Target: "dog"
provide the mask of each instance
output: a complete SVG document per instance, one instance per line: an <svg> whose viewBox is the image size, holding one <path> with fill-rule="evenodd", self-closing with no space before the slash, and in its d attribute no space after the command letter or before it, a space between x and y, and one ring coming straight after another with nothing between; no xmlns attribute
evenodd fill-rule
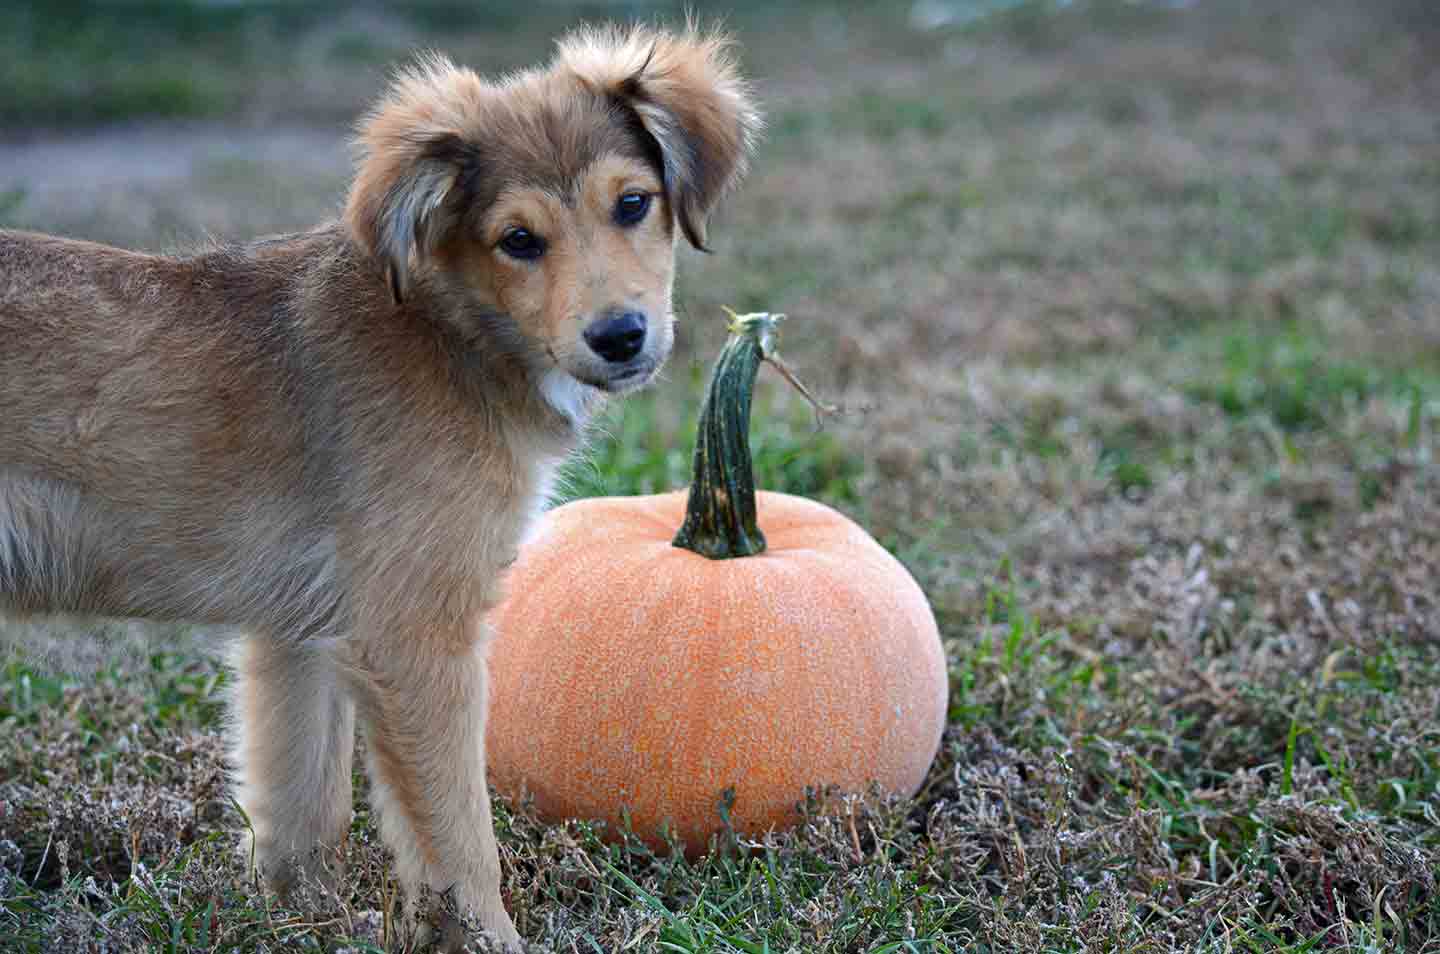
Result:
<svg viewBox="0 0 1440 954"><path fill-rule="evenodd" d="M485 614L558 465L581 441L587 420L606 397L635 390L655 376L673 346L672 277L680 236L703 249L708 214L741 177L761 122L727 37L691 26L672 32L646 26L583 28L562 39L550 64L490 81L435 54L402 71L357 128L357 168L339 219L306 232L170 258L33 233L0 232L0 607L13 614L81 614L229 624L244 634L234 644L237 796L250 821L253 857L268 883L283 894L304 877L334 880L332 862L350 827L353 731L363 730L380 830L408 897L444 896L454 903L436 938L447 951L464 946L468 921L515 950L521 940L504 906L485 775Z"/></svg>

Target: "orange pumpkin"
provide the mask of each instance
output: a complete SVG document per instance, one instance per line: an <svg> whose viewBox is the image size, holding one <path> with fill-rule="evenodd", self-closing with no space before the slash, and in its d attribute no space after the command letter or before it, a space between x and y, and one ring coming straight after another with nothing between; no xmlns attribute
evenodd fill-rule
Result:
<svg viewBox="0 0 1440 954"><path fill-rule="evenodd" d="M692 852L723 827L718 805L726 788L735 792L730 818L738 831L752 833L795 823L807 785L861 790L873 782L905 795L917 790L937 750L946 714L946 665L932 612L918 585L898 561L846 516L811 500L753 490L747 437L750 392L761 359L772 356L775 315L739 316L717 367L702 411L694 486L685 494L579 500L548 512L507 578L507 597L494 613L488 753L491 780L513 798L529 792L542 817L603 819L614 833L626 811L635 832L657 846L666 824Z"/></svg>

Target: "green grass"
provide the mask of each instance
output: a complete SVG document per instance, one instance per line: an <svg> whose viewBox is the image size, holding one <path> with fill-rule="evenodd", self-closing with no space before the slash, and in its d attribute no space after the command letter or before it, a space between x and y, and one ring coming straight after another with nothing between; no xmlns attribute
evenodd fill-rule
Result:
<svg viewBox="0 0 1440 954"><path fill-rule="evenodd" d="M354 105L346 94L336 98L333 80L354 72L374 76L383 67L408 55L414 46L452 35L458 22L513 34L521 23L516 8L497 7L481 13L472 5L430 0L381 15L341 2L298 3L287 0L218 4L181 0L146 0L116 4L68 0L55 3L20 0L9 5L0 28L0 81L8 93L0 102L0 123L64 126L148 117L166 119L218 118L262 105L269 76L289 77L289 109L321 113ZM292 81L299 74L331 76L327 91L313 96Z"/></svg>
<svg viewBox="0 0 1440 954"><path fill-rule="evenodd" d="M243 3L208 3L201 0L130 0L121 4L83 0L13 0L0 23L0 125L52 128L140 119L218 119L281 110L292 120L301 115L324 120L348 119L365 103L384 69L411 56L419 48L442 47L465 56L489 74L528 64L548 54L550 37L580 20L656 17L682 22L687 6L679 3L612 4L585 2L539 7L516 3L477 5L449 0L425 0L380 8L333 0L249 0ZM786 16L752 0L740 0L725 13L731 20L763 24Z"/></svg>
<svg viewBox="0 0 1440 954"><path fill-rule="evenodd" d="M218 114L241 103L237 72L246 65L251 49L244 36L248 14L239 7L208 9L189 2L152 2L115 7L83 3L37 4L24 2L12 5L0 30L0 78L8 92L0 107L0 122L39 122L47 125L116 120L137 116L186 117ZM138 63L134 50L147 45L150 54ZM299 5L275 5L276 11L299 10Z"/></svg>
<svg viewBox="0 0 1440 954"><path fill-rule="evenodd" d="M1231 326L1189 346L1198 367L1204 369L1187 388L1192 397L1215 404L1235 419L1262 415L1286 432L1323 429L1344 416L1345 408L1377 398L1407 402L1420 409L1440 393L1436 378L1420 369L1387 367L1349 355L1326 340L1322 330L1302 322L1292 322L1280 327L1258 327L1246 331ZM1406 427L1417 432L1421 425L1418 420Z"/></svg>
<svg viewBox="0 0 1440 954"><path fill-rule="evenodd" d="M0 226L8 225L13 217L19 212L25 201L26 195L26 189L19 187L14 187L0 191Z"/></svg>
<svg viewBox="0 0 1440 954"><path fill-rule="evenodd" d="M596 436L586 451L568 463L558 482L560 501L583 497L655 494L687 488L691 482L695 425L704 388L697 382L685 391L674 388L648 393L610 406L595 427ZM852 506L859 501L855 482L863 465L833 433L818 429L816 420L803 403L794 400L782 405L774 396L774 387L789 389L776 375L769 383L761 381L752 416L751 451L757 488L825 499L838 506Z"/></svg>

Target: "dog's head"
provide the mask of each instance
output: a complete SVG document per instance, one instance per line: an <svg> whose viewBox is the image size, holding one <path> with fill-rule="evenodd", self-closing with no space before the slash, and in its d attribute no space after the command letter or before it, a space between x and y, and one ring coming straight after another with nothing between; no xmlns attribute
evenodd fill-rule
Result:
<svg viewBox="0 0 1440 954"><path fill-rule="evenodd" d="M689 31L679 35L638 27L583 30L563 39L550 66L489 82L436 56L401 74L359 128L360 163L344 212L348 229L384 272L396 303L424 303L474 347L507 348L529 363L553 404L587 387L618 393L645 384L668 355L674 337L670 297L677 228L694 246L704 248L706 216L741 174L760 120L723 37Z"/></svg>

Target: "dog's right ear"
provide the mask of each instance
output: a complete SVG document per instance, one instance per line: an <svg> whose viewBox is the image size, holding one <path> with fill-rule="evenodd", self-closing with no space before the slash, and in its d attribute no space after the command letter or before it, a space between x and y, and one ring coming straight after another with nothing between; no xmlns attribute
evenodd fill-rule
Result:
<svg viewBox="0 0 1440 954"><path fill-rule="evenodd" d="M442 57L430 56L397 75L389 91L360 123L355 142L359 152L358 172L348 195L344 217L350 233L382 266L394 301L400 304L408 293L415 274L459 225L460 213L451 199L461 176L476 162L475 147L461 135L458 117L445 115L439 104L463 102L467 95L476 95L482 82L473 72L458 68Z"/></svg>

